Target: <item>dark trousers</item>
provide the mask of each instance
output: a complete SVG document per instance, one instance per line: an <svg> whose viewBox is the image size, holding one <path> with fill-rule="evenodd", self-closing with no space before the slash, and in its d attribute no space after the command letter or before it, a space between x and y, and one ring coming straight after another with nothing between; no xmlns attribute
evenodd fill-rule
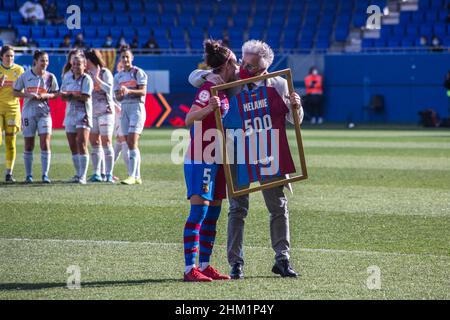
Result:
<svg viewBox="0 0 450 320"><path fill-rule="evenodd" d="M323 117L323 95L315 94L310 94L308 95L307 96L307 106L311 117Z"/></svg>

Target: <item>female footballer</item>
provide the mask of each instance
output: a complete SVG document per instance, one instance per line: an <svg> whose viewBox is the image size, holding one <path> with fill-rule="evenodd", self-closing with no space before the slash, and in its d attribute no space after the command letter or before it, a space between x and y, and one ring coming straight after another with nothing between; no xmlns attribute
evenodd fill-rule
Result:
<svg viewBox="0 0 450 320"><path fill-rule="evenodd" d="M86 184L86 177L89 160L88 148L87 144L89 139L89 133L92 126L92 103L93 81L90 76L86 73L86 69L87 65L85 55L77 54L72 57L72 75L64 77L61 87L60 94L63 100L68 101L68 106L67 115L65 121L65 126L66 134L71 152L76 172L76 178L75 182L82 184Z"/></svg>
<svg viewBox="0 0 450 320"><path fill-rule="evenodd" d="M36 131L40 138L42 177L42 182L47 184L51 182L48 176L51 159L50 143L52 131L52 121L48 101L57 97L59 88L55 75L47 71L49 63L49 56L45 51L35 50L33 57L33 67L26 72L18 79L14 85L14 96L24 98L24 104L22 112L22 129L25 143L24 150L24 159L27 183L33 183L32 167L33 165L33 152L35 144Z"/></svg>
<svg viewBox="0 0 450 320"><path fill-rule="evenodd" d="M13 171L16 158L16 135L20 128L21 115L20 112L20 103L18 97L13 96L13 86L15 82L24 72L23 67L14 63L15 52L12 47L5 45L0 50L1 65L0 63L0 145L2 142L2 138L3 130L5 133L6 162L6 172L5 181L8 183L12 183L16 182L13 176Z"/></svg>
<svg viewBox="0 0 450 320"><path fill-rule="evenodd" d="M129 151L129 168L128 173L129 177L122 182L122 184L130 185L135 184L142 184L141 174L140 176L141 157L138 145L139 138L143 130L146 117L145 102L145 98L147 91L147 74L141 69L132 64L134 57L129 47L124 47L121 51L120 58L123 68L123 70L116 74L114 80L114 89L116 98L121 104L122 111L121 120L122 131L126 138Z"/></svg>
<svg viewBox="0 0 450 320"><path fill-rule="evenodd" d="M89 49L85 51L88 72L94 82L94 88L92 96L93 104L93 126L90 135L90 141L92 148L91 154L94 171L90 181L93 182L102 182L101 172L102 162L104 159L106 178L106 182L114 183L113 175L114 161L114 150L112 146L112 137L114 130L115 114L115 104L113 100L113 75L106 66L99 51L97 50Z"/></svg>
<svg viewBox="0 0 450 320"><path fill-rule="evenodd" d="M206 81L198 91L193 104L186 118L186 125L190 127L191 142L185 160L184 171L187 188L187 197L190 201L190 213L184 228L184 236L185 266L184 281L201 281L224 280L231 279L228 275L221 274L209 264L216 235L216 224L220 214L222 199L226 198L226 184L222 165L203 159L205 148L211 142L202 142L202 147L194 146L194 142L201 141L205 132L210 129L216 129L214 111L220 107L222 112L228 109L228 100L223 92L219 92L218 96L211 96L211 89L216 83ZM234 80L237 72L237 63L235 54L219 42L207 39L204 44L205 49L204 54L206 63L225 83ZM199 251L199 267L194 266L197 253ZM202 135L202 137L195 139L196 135Z"/></svg>

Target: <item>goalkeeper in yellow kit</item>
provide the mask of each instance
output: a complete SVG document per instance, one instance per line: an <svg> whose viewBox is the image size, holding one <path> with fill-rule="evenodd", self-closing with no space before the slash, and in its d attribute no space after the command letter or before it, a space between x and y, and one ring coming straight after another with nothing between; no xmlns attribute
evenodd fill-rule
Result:
<svg viewBox="0 0 450 320"><path fill-rule="evenodd" d="M24 68L14 63L14 51L12 47L6 45L1 48L0 53L1 62L0 67L0 145L2 142L2 136L5 131L6 164L6 182L15 182L13 175L13 170L16 157L16 133L20 130L21 124L20 103L18 98L14 97L13 92L13 84L24 72Z"/></svg>

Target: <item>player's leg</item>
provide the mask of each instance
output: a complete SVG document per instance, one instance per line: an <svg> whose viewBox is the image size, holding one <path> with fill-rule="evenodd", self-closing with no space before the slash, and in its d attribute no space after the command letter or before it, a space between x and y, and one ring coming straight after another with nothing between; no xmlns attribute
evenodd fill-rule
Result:
<svg viewBox="0 0 450 320"><path fill-rule="evenodd" d="M92 182L102 182L101 175L101 163L103 150L100 143L100 128L99 117L93 117L93 126L89 136L90 143L92 148L91 152L91 156L93 168L93 174L88 181Z"/></svg>
<svg viewBox="0 0 450 320"><path fill-rule="evenodd" d="M79 152L79 170L78 174L79 178L79 184L86 184L86 179L89 162L88 142L89 138L89 128L77 128L77 133L76 137L77 145Z"/></svg>
<svg viewBox="0 0 450 320"><path fill-rule="evenodd" d="M212 164L208 166L211 169L208 174L209 176L204 177L204 184L209 178L212 182L209 185L214 200L210 202L205 218L201 224L200 233L199 269L204 275L214 280L226 280L230 279L230 276L222 274L210 265L210 260L213 250L217 232L217 222L221 213L222 199L226 199L226 182L222 166Z"/></svg>
<svg viewBox="0 0 450 320"><path fill-rule="evenodd" d="M105 169L106 181L113 183L114 181L113 177L114 159L114 150L112 144L112 137L114 129L114 119L113 115L106 115L101 117L100 122L100 131L102 148L104 151L103 156L104 154L104 161Z"/></svg>
<svg viewBox="0 0 450 320"><path fill-rule="evenodd" d="M292 268L289 263L290 242L289 223L289 213L287 205L288 202L283 190L284 186L274 187L275 188L267 189L262 191L266 206L270 214L270 232L272 247L275 252L275 260L276 262L272 270L275 273L279 274L284 277L296 277L297 273Z"/></svg>
<svg viewBox="0 0 450 320"><path fill-rule="evenodd" d="M135 105L130 113L129 130L128 128L127 142L129 150L129 175L130 181L134 180L137 185L142 183L140 172L141 160L141 156L138 144L139 139L144 127L145 119L146 118L145 107L141 105Z"/></svg>
<svg viewBox="0 0 450 320"><path fill-rule="evenodd" d="M37 122L35 118L31 108L24 108L22 115L22 131L24 138L24 152L23 156L26 176L25 181L27 183L33 183L33 175L32 171L33 163L33 154L35 143L35 138L37 127Z"/></svg>
<svg viewBox="0 0 450 320"><path fill-rule="evenodd" d="M5 114L5 131L6 165L6 175L5 180L8 182L15 182L15 179L13 177L13 171L15 163L16 157L16 139L17 133L20 128L20 124L21 120L20 111L16 112L9 112Z"/></svg>
<svg viewBox="0 0 450 320"><path fill-rule="evenodd" d="M79 160L79 152L77 144L77 134L74 117L70 115L66 115L65 123L65 127L66 135L69 146L71 152L73 165L74 165L75 173L74 177L69 181L71 182L78 183L79 179L79 178L78 174L80 165Z"/></svg>
<svg viewBox="0 0 450 320"><path fill-rule="evenodd" d="M50 115L39 118L38 125L38 132L40 139L41 158L42 178L42 182L47 183L51 182L49 178L49 172L51 161L51 146L52 124L52 120Z"/></svg>

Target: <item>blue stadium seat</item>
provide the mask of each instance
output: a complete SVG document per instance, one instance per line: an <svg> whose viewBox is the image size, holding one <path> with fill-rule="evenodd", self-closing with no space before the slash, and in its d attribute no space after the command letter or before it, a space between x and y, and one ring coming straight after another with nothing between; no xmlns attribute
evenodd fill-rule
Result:
<svg viewBox="0 0 450 320"><path fill-rule="evenodd" d="M8 11L12 11L18 9L20 8L18 6L16 9L16 4L15 0L3 0L3 10Z"/></svg>
<svg viewBox="0 0 450 320"><path fill-rule="evenodd" d="M83 12L92 12L96 11L96 1L83 1L83 5L82 8Z"/></svg>
<svg viewBox="0 0 450 320"><path fill-rule="evenodd" d="M135 37L136 33L134 28L130 26L125 26L123 27L122 28L122 33L125 38L131 40Z"/></svg>
<svg viewBox="0 0 450 320"><path fill-rule="evenodd" d="M115 0L112 3L112 8L114 12L119 13L123 13L125 12L127 8L126 7L126 3L125 1ZM100 2L102 2L101 0Z"/></svg>
<svg viewBox="0 0 450 320"><path fill-rule="evenodd" d="M20 13L18 12L10 12L10 22L12 26L16 26L17 25L22 24L23 19Z"/></svg>
<svg viewBox="0 0 450 320"><path fill-rule="evenodd" d="M336 29L335 34L335 40L338 41L346 41L348 36L348 29L344 28L338 28L340 29Z"/></svg>
<svg viewBox="0 0 450 320"><path fill-rule="evenodd" d="M286 39L285 39L282 44L283 48L286 49L293 49L297 48L297 42L296 40Z"/></svg>
<svg viewBox="0 0 450 320"><path fill-rule="evenodd" d="M151 26L149 27L159 26L159 15L154 13L150 13L152 14L145 14L146 25Z"/></svg>
<svg viewBox="0 0 450 320"><path fill-rule="evenodd" d="M145 16L141 14L131 14L130 17L130 22L132 26L136 26L136 27L145 25Z"/></svg>
<svg viewBox="0 0 450 320"><path fill-rule="evenodd" d="M5 27L5 28L9 26L10 22L10 18L9 13L5 11L6 12L1 11L3 12L0 12L0 27Z"/></svg>
<svg viewBox="0 0 450 320"><path fill-rule="evenodd" d="M115 23L118 25L122 26L126 26L130 24L130 22L128 14L124 13L122 14L116 14L115 17Z"/></svg>
<svg viewBox="0 0 450 320"><path fill-rule="evenodd" d="M98 37L103 39L110 34L110 32L109 27L105 26L98 26L97 29L97 35Z"/></svg>
<svg viewBox="0 0 450 320"><path fill-rule="evenodd" d="M387 42L388 47L395 48L399 48L400 46L400 41L396 39L389 39Z"/></svg>
<svg viewBox="0 0 450 320"><path fill-rule="evenodd" d="M442 0L430 0L430 8L441 9L445 8L444 7L444 1Z"/></svg>
<svg viewBox="0 0 450 320"><path fill-rule="evenodd" d="M223 37L224 33L222 28L217 27L212 27L207 30L208 36L209 38L218 39L223 39Z"/></svg>
<svg viewBox="0 0 450 320"><path fill-rule="evenodd" d="M277 50L280 48L280 41L279 37L274 37L276 38L268 38L266 41L266 42L272 49Z"/></svg>
<svg viewBox="0 0 450 320"><path fill-rule="evenodd" d="M17 33L17 37L19 38L23 36L27 36L25 37L29 38L31 34L30 26L20 25L16 27Z"/></svg>
<svg viewBox="0 0 450 320"><path fill-rule="evenodd" d="M249 24L249 23L248 19L244 19L234 18L233 20L232 18L232 23L233 27L240 28L244 30L246 30Z"/></svg>
<svg viewBox="0 0 450 320"><path fill-rule="evenodd" d="M435 11L428 11L426 12L425 13L425 20L428 22L432 22L432 23L437 21L437 12Z"/></svg>
<svg viewBox="0 0 450 320"><path fill-rule="evenodd" d="M378 39L374 40L374 47L377 48L382 48L386 47L386 41L383 39Z"/></svg>
<svg viewBox="0 0 450 320"><path fill-rule="evenodd" d="M157 42L160 48L164 49L168 49L170 48L170 44L168 40L165 38L161 38L163 39L157 39Z"/></svg>
<svg viewBox="0 0 450 320"><path fill-rule="evenodd" d="M142 9L142 5L140 1L128 1L128 8L129 12L133 14L133 15L137 13L141 13L143 8Z"/></svg>
<svg viewBox="0 0 450 320"><path fill-rule="evenodd" d="M173 27L169 29L170 36L171 40L178 40L183 39L185 38L184 29L180 27Z"/></svg>
<svg viewBox="0 0 450 320"><path fill-rule="evenodd" d="M61 26L57 26L57 28L58 32L57 32L59 37L61 38L65 36L66 35L71 35L71 30L68 29L67 26L63 25L59 25Z"/></svg>
<svg viewBox="0 0 450 320"><path fill-rule="evenodd" d="M416 36L417 34L417 26L415 25L408 25L406 28L406 34L409 36Z"/></svg>
<svg viewBox="0 0 450 320"><path fill-rule="evenodd" d="M114 38L119 38L122 34L122 27L112 26L110 29L110 35Z"/></svg>
<svg viewBox="0 0 450 320"><path fill-rule="evenodd" d="M160 20L161 26L168 27L173 27L175 24L175 15L171 14L165 14L161 16L160 15Z"/></svg>
<svg viewBox="0 0 450 320"><path fill-rule="evenodd" d="M44 38L40 38L42 39L37 39L38 46L41 48L52 48L53 46L53 42L54 41L50 40Z"/></svg>
<svg viewBox="0 0 450 320"><path fill-rule="evenodd" d="M411 20L411 22L417 23L419 24L423 22L424 20L424 16L423 12L420 11L412 13Z"/></svg>
<svg viewBox="0 0 450 320"><path fill-rule="evenodd" d="M81 25L82 27L86 26L90 24L90 16L87 14L81 14Z"/></svg>
<svg viewBox="0 0 450 320"><path fill-rule="evenodd" d="M209 22L209 16L197 16L195 19L195 26L203 28L209 27L210 20Z"/></svg>
<svg viewBox="0 0 450 320"><path fill-rule="evenodd" d="M199 27L192 27L188 29L187 28L190 39L191 38L199 38L204 39L204 29Z"/></svg>
<svg viewBox="0 0 450 320"><path fill-rule="evenodd" d="M301 40L299 43L299 48L302 49L311 49L312 47L312 40L306 39L305 40Z"/></svg>
<svg viewBox="0 0 450 320"><path fill-rule="evenodd" d="M32 26L31 29L31 36L35 39L40 38L44 38L44 31L45 27L43 26L38 25L36 26Z"/></svg>
<svg viewBox="0 0 450 320"><path fill-rule="evenodd" d="M145 13L159 14L159 6L157 1L143 1L143 5Z"/></svg>
<svg viewBox="0 0 450 320"><path fill-rule="evenodd" d="M102 48L103 45L105 41L100 39L94 39L93 41L92 39L91 46L93 48Z"/></svg>
<svg viewBox="0 0 450 320"><path fill-rule="evenodd" d="M436 23L433 27L434 34L437 36L442 38L446 36L446 24L444 23Z"/></svg>
<svg viewBox="0 0 450 320"><path fill-rule="evenodd" d="M371 48L374 46L374 42L373 39L363 39L361 44L362 48Z"/></svg>
<svg viewBox="0 0 450 320"><path fill-rule="evenodd" d="M410 39L406 39L406 38L401 40L401 46L405 48L415 47L414 46L414 40Z"/></svg>
<svg viewBox="0 0 450 320"><path fill-rule="evenodd" d="M192 16L188 15L182 15L178 16L178 26L184 27L188 28L192 26Z"/></svg>
<svg viewBox="0 0 450 320"><path fill-rule="evenodd" d="M248 32L248 39L255 39L259 40L263 38L263 31L261 29L257 28L251 28Z"/></svg>
<svg viewBox="0 0 450 320"><path fill-rule="evenodd" d="M326 40L322 40L324 41L320 41L316 42L316 46L314 46L318 49L328 49L330 46L330 42Z"/></svg>
<svg viewBox="0 0 450 320"><path fill-rule="evenodd" d="M97 32L96 28L95 28L89 27L91 28L85 28L84 31L84 36L87 38L93 38L97 37Z"/></svg>
<svg viewBox="0 0 450 320"><path fill-rule="evenodd" d="M185 49L187 47L185 43L184 39L176 39L172 40L172 48L177 49Z"/></svg>
<svg viewBox="0 0 450 320"><path fill-rule="evenodd" d="M150 28L146 27L139 27L135 29L139 38L143 38L147 40L146 41L148 40L151 34L152 30Z"/></svg>
<svg viewBox="0 0 450 320"><path fill-rule="evenodd" d="M167 35L167 29L164 27L154 27L153 29L152 27L153 33L156 39L166 39Z"/></svg>
<svg viewBox="0 0 450 320"><path fill-rule="evenodd" d="M114 24L114 15L112 14L106 14L102 16L102 24L105 26L110 26Z"/></svg>
<svg viewBox="0 0 450 320"><path fill-rule="evenodd" d="M433 34L433 30L432 29L433 25L431 24L421 24L419 28L419 33L420 35L431 36ZM412 34L410 35L414 35L416 34Z"/></svg>
<svg viewBox="0 0 450 320"><path fill-rule="evenodd" d="M298 29L285 29L284 34L284 39L287 40L296 40L298 36Z"/></svg>
<svg viewBox="0 0 450 320"><path fill-rule="evenodd" d="M164 2L163 3L163 14L169 14L174 15L178 14L177 9L176 3L170 1L166 1Z"/></svg>
<svg viewBox="0 0 450 320"><path fill-rule="evenodd" d="M284 16L280 15L272 15L270 22L271 27L280 27L284 26L284 25L286 21Z"/></svg>
<svg viewBox="0 0 450 320"><path fill-rule="evenodd" d="M106 13L111 11L111 4L109 0L101 0L103 1L98 1L97 4L98 11L102 13Z"/></svg>
<svg viewBox="0 0 450 320"><path fill-rule="evenodd" d="M101 26L102 24L102 15L93 13L94 14L90 14L90 24L94 26Z"/></svg>
<svg viewBox="0 0 450 320"><path fill-rule="evenodd" d="M362 14L357 14L353 16L353 21L352 19L353 25L353 26L358 28L362 27L366 25L367 17L366 15Z"/></svg>
<svg viewBox="0 0 450 320"><path fill-rule="evenodd" d="M392 26L392 30L391 34L396 36L403 37L405 34L405 30L404 26L398 25L396 26ZM412 27L410 31L413 30ZM409 24L408 27L410 26Z"/></svg>
<svg viewBox="0 0 450 320"><path fill-rule="evenodd" d="M228 27L228 16L225 16L220 14L218 15L217 15L211 19L213 27L219 27L224 28Z"/></svg>
<svg viewBox="0 0 450 320"><path fill-rule="evenodd" d="M189 44L190 48L198 50L201 50L203 47L203 43L204 39L202 38L193 38L195 39L191 39Z"/></svg>

